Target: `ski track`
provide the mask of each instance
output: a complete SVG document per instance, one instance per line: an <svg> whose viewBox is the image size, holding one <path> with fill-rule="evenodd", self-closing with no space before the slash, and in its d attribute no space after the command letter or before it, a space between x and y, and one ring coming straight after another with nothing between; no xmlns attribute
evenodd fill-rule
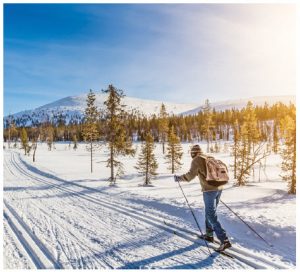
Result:
<svg viewBox="0 0 300 272"><path fill-rule="evenodd" d="M74 249L73 248L69 250L72 251L73 249L73 255L75 255L78 257L76 259L80 260L78 262L78 266L76 267L82 267L81 260L82 258L79 256L77 256L78 255L76 251L74 253ZM116 253L114 252L118 250L110 251L112 250L110 250L109 254L112 255ZM77 241L80 243L82 243L82 241ZM131 245L134 244L134 242L133 244L131 240ZM112 234L115 235L115 233ZM25 174L27 173L22 173ZM28 176L27 174L26 176ZM146 255L145 257L147 257ZM36 178L35 179L36 181ZM32 203L31 204L32 206ZM51 219L52 221L52 218ZM106 227L107 229L107 226Z"/></svg>
<svg viewBox="0 0 300 272"><path fill-rule="evenodd" d="M7 262L4 258L5 266L9 269L15 269L13 268L18 267L21 269L30 269L35 268L35 266L27 252L24 248L16 235L8 224L8 223L4 216L3 220L3 224L4 236L6 238L4 241L4 246L6 250L6 254L9 255L13 256L13 262Z"/></svg>
<svg viewBox="0 0 300 272"><path fill-rule="evenodd" d="M73 189L84 189L94 193L102 193L98 190L71 182L58 178L54 179L49 175L41 175L26 166L23 162L19 155L14 152L10 152L11 155L9 161L5 158L5 168L12 175L18 178L15 169L19 175L32 183L49 185L55 193L66 193L72 195L68 199L78 198L76 205L80 205L81 201L84 200L97 205L95 209L90 206L86 207L82 204L80 207L85 213L72 209L72 214L76 213L80 218L84 217L95 221L100 224L113 235L116 234L110 229L110 225L102 219L104 218L99 219L92 216L93 212L101 207L102 211L115 212L127 219L134 220L146 227L152 226L159 230L173 234L175 228L179 237L183 240L192 242L200 245L204 255L207 254L207 250L204 246L204 242L198 240L193 237L194 233L183 232L182 229L174 225L166 227L161 219L156 214L147 215L119 202L103 193L100 195L101 199L83 193ZM83 241L77 238L78 232L82 230L82 226L76 231L72 223L67 221L65 217L62 218L61 211L47 208L48 212L43 208L31 202L30 204L35 206L47 219L48 227L57 242L58 256L64 256L64 260L70 263L72 268L89 268L91 264L97 264L91 268L112 268L117 266L124 265L122 253L118 251L116 247L110 251L108 258L104 258L103 254L96 253L94 249L84 245ZM232 267L231 263L233 262L243 268L247 267L258 268L286 268L275 264L260 256L246 252L241 249L233 248L230 253L237 258L233 261L219 254L216 260ZM136 242L132 241L132 236L125 235L126 231L122 236L122 240L129 244L132 247L140 246L140 241ZM86 260L79 252L90 252L89 256L95 256L95 258ZM151 255L144 254L145 261L138 264L147 265L147 261L151 260ZM72 247L67 246L67 250L61 241L65 242L67 240L71 240ZM180 264L180 258L172 256L170 259ZM64 208L71 205L65 200L60 200L65 204ZM61 218L69 226L61 226ZM72 256L76 256L77 263L72 260ZM49 255L46 249L46 254L53 260L53 256ZM72 186L72 190L71 188L60 186L65 185ZM196 268L192 263L191 268ZM133 262L131 269L135 267ZM193 258L188 261L195 261ZM20 165L25 165L25 169ZM106 247L102 243L101 247ZM59 262L55 264L62 265ZM110 263L113 258L114 262ZM15 157L18 156L18 161Z"/></svg>

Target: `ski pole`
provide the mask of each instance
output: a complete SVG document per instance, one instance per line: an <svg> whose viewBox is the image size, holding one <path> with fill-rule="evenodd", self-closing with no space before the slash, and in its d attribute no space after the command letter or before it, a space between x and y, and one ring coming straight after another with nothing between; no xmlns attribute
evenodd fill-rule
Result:
<svg viewBox="0 0 300 272"><path fill-rule="evenodd" d="M181 186L180 181L178 181L179 186L185 199L188 206L192 214L198 228L202 236L203 237L204 237L203 233L199 224L193 211L191 207L183 190ZM207 241L204 239L202 240L204 240L210 256L212 256L212 254L209 248Z"/></svg>
<svg viewBox="0 0 300 272"><path fill-rule="evenodd" d="M254 229L246 222L235 212L225 203L221 200L220 200L222 203L224 205L237 217L253 232L262 240L269 246L272 247L274 246L268 242Z"/></svg>

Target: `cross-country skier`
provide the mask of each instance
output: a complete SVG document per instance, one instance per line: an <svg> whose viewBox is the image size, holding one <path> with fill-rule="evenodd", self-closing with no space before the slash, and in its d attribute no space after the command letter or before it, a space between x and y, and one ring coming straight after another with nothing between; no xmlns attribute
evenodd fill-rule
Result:
<svg viewBox="0 0 300 272"><path fill-rule="evenodd" d="M200 182L203 193L203 196L205 208L205 217L206 233L201 237L209 242L214 242L214 238L213 234L215 231L216 237L220 240L221 244L217 251L223 251L227 248L231 247L231 244L227 236L226 231L222 227L217 217L217 208L222 192L223 186L214 186L207 183L206 178L206 165L205 158L202 157L203 155L202 151L199 145L194 145L191 150L192 161L190 170L186 174L179 176L175 175L174 178L175 182L184 181L189 182L197 176L199 177Z"/></svg>

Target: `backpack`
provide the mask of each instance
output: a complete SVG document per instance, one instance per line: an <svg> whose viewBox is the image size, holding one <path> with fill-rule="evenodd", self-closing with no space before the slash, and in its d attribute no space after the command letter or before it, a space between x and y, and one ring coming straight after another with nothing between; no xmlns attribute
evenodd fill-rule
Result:
<svg viewBox="0 0 300 272"><path fill-rule="evenodd" d="M221 161L209 156L208 157L201 156L204 160L205 158L206 170L206 174L207 172L206 179L207 183L214 186L218 186L226 184L229 180L229 176L228 171L226 164Z"/></svg>

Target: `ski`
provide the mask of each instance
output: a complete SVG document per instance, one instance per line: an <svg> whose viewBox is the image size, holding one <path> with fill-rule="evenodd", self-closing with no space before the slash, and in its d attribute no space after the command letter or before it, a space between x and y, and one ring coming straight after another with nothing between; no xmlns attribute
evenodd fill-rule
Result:
<svg viewBox="0 0 300 272"><path fill-rule="evenodd" d="M224 251L219 251L213 246L210 247L215 251L213 252L215 252L230 258L233 259L235 259L233 258L235 257L230 254ZM198 234L190 231L186 231L182 230L184 232L186 232L195 236L200 239L205 240ZM172 225L168 223L165 220L164 223L167 226L172 227ZM180 235L174 230L172 230L174 235ZM219 245L219 243L215 241L211 244Z"/></svg>

